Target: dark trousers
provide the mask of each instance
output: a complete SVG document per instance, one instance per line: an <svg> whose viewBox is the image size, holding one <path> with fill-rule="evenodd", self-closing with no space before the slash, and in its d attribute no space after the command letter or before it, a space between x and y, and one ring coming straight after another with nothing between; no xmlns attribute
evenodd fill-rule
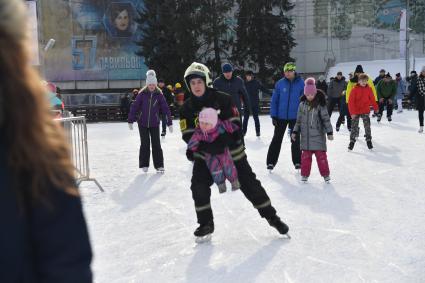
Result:
<svg viewBox="0 0 425 283"><path fill-rule="evenodd" d="M149 167L150 159L150 144L152 141L152 149L153 161L155 169L159 168L164 167L163 154L160 142L160 138L159 127L153 127L147 128L143 127L139 127L139 131L141 142L139 153L139 168Z"/></svg>
<svg viewBox="0 0 425 283"><path fill-rule="evenodd" d="M333 110L337 104L339 112L341 108L341 98L329 98L328 103L328 113L330 118L332 115Z"/></svg>
<svg viewBox="0 0 425 283"><path fill-rule="evenodd" d="M340 114L336 124L336 126L338 129L345 119L346 116L347 120L347 126L348 130L351 130L351 123L352 121L351 116L349 112L347 104L345 102L341 102L340 107ZM344 97L343 99L345 99Z"/></svg>
<svg viewBox="0 0 425 283"><path fill-rule="evenodd" d="M162 126L162 132L165 133L166 133L167 123L167 117L165 114L161 116Z"/></svg>
<svg viewBox="0 0 425 283"><path fill-rule="evenodd" d="M386 105L387 113L387 117L391 117L392 115L393 110L394 100L391 99L391 103L389 102L390 98L383 98L385 99L381 102L379 102L379 115L382 116L385 107Z"/></svg>
<svg viewBox="0 0 425 283"><path fill-rule="evenodd" d="M259 112L259 107L258 105L252 107L252 114L254 119L255 125L256 133L260 133L260 129ZM245 135L247 132L248 123L249 119L249 111L245 111L244 109L243 126L243 134Z"/></svg>
<svg viewBox="0 0 425 283"><path fill-rule="evenodd" d="M275 166L277 163L281 149L281 147L286 128L288 127L292 131L297 120L283 120L277 119L277 125L275 125L274 135L268 151L267 158L267 165L271 165ZM292 161L294 165L301 163L300 137L298 133L294 142L291 138L291 145Z"/></svg>
<svg viewBox="0 0 425 283"><path fill-rule="evenodd" d="M239 176L240 189L245 196L253 205L258 210L261 217L268 219L277 214L276 211L271 204L269 197L249 165L246 156L240 160L234 162ZM210 172L204 160L195 159L191 184L192 197L194 201L197 218L199 224L204 224L214 219L210 203L211 187L214 183Z"/></svg>
<svg viewBox="0 0 425 283"><path fill-rule="evenodd" d="M423 97L417 97L418 101L416 102L416 106L418 113L418 115L420 126L424 126L424 118L425 102L425 98Z"/></svg>

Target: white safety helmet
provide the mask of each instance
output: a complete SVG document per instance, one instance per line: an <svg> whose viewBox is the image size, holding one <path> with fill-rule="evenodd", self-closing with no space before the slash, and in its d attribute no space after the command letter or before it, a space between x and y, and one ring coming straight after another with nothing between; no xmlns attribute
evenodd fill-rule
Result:
<svg viewBox="0 0 425 283"><path fill-rule="evenodd" d="M196 77L201 77L205 82L207 87L211 87L212 86L212 82L210 70L209 71L208 67L203 64L195 62L193 62L186 70L184 76L184 80L189 91L190 89L190 84L189 82L191 78Z"/></svg>

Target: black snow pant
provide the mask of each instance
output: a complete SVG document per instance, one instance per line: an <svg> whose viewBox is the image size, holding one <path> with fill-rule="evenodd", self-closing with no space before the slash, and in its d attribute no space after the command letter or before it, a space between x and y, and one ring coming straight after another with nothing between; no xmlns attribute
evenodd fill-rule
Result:
<svg viewBox="0 0 425 283"><path fill-rule="evenodd" d="M292 133L292 131L295 125L296 120L283 120L277 119L277 125L275 125L274 135L271 143L268 150L267 159L267 165L271 165L275 166L277 164L281 149L282 142L284 137L285 131L288 126ZM294 142L291 138L291 147L292 161L294 165L300 165L301 163L300 137L299 133L298 133Z"/></svg>
<svg viewBox="0 0 425 283"><path fill-rule="evenodd" d="M347 119L347 125L346 125L349 131L351 131L351 123L352 121L351 116L349 112L348 106L345 102L341 102L340 105L340 114L335 127L339 129L341 124L345 121L345 116ZM345 99L345 98L346 97L342 98Z"/></svg>
<svg viewBox="0 0 425 283"><path fill-rule="evenodd" d="M166 133L167 123L167 116L164 114L162 114L161 121L162 119L161 123L162 121L162 132L165 133Z"/></svg>
<svg viewBox="0 0 425 283"><path fill-rule="evenodd" d="M417 97L416 108L417 106L418 115L420 126L424 126L424 118L425 102L425 98L423 97Z"/></svg>
<svg viewBox="0 0 425 283"><path fill-rule="evenodd" d="M338 109L340 112L341 106L341 98L329 98L328 103L328 113L330 118L332 115L333 109L334 109L336 105L338 105Z"/></svg>
<svg viewBox="0 0 425 283"><path fill-rule="evenodd" d="M139 126L139 131L141 142L139 153L139 168L149 167L150 159L150 144L152 141L152 151L154 167L156 169L164 167L163 153L160 142L160 138L159 127L152 127L148 128Z"/></svg>
<svg viewBox="0 0 425 283"><path fill-rule="evenodd" d="M393 99L389 98L383 98L385 99L381 102L379 102L379 114L381 118L385 107L386 105L387 109L387 117L391 117L392 116L394 101ZM391 103L388 101L391 99Z"/></svg>
<svg viewBox="0 0 425 283"><path fill-rule="evenodd" d="M240 185L240 189L245 196L253 205L258 211L261 217L268 219L276 215L276 211L272 205L270 200L266 192L252 170L245 156L242 159L234 162L236 168L238 173ZM204 160L196 159L195 160L193 168L193 173L191 181L191 187L192 195L195 205L195 209L198 223L201 225L213 220L213 214L210 202L211 191L211 187L214 183L210 172Z"/></svg>
<svg viewBox="0 0 425 283"><path fill-rule="evenodd" d="M252 108L252 114L254 119L256 132L258 134L260 133L260 129L259 112L259 105L253 105ZM244 110L243 125L243 134L245 135L247 132L248 123L249 119L249 111Z"/></svg>

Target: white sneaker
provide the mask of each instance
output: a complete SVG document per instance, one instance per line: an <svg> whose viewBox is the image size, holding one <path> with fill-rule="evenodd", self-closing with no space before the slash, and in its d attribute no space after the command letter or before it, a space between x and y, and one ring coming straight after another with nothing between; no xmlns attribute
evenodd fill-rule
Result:
<svg viewBox="0 0 425 283"><path fill-rule="evenodd" d="M144 167L142 168L143 172L146 172L144 173L148 172L148 167Z"/></svg>
<svg viewBox="0 0 425 283"><path fill-rule="evenodd" d="M418 133L423 133L424 130L422 125L418 131Z"/></svg>

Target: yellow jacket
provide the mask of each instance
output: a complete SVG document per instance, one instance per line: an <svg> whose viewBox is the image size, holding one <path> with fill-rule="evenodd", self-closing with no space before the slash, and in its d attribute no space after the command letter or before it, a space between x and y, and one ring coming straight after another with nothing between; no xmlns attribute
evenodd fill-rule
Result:
<svg viewBox="0 0 425 283"><path fill-rule="evenodd" d="M350 80L349 81L347 85L346 94L346 101L348 105L348 103L350 94L352 90L357 83ZM377 100L377 93L373 82L371 78L369 76L368 84L371 88L373 92L375 99L376 102Z"/></svg>

